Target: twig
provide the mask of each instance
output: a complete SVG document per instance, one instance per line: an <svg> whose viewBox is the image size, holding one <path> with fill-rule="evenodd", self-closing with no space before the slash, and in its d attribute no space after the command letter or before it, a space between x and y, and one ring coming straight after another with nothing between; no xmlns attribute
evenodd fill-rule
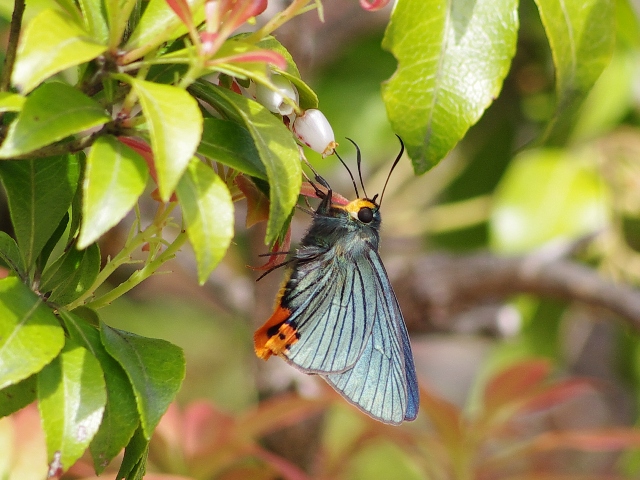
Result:
<svg viewBox="0 0 640 480"><path fill-rule="evenodd" d="M8 91L10 87L11 77L15 61L25 6L25 0L15 0L10 28L8 44L5 59L2 75L0 79L0 91L4 92Z"/></svg>
<svg viewBox="0 0 640 480"><path fill-rule="evenodd" d="M543 297L580 302L612 312L635 330L640 331L640 290L625 284L618 284L604 278L591 268L567 259L545 259L535 255L506 257L501 257L487 253L457 256L447 254L432 254L407 263L402 275L392 282L410 328L424 329L428 322L440 326L449 321L451 317L472 307L503 300L517 294L527 293Z"/></svg>

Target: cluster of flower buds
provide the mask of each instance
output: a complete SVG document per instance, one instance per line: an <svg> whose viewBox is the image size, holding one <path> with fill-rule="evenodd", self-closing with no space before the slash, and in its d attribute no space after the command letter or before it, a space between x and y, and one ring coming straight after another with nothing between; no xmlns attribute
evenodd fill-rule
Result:
<svg viewBox="0 0 640 480"><path fill-rule="evenodd" d="M299 141L313 150L324 156L332 155L337 145L332 128L324 114L319 109L309 109L297 114L294 105L298 105L299 97L296 87L282 75L272 74L271 81L276 90L260 84L256 85L253 97L270 111L283 116L283 120Z"/></svg>

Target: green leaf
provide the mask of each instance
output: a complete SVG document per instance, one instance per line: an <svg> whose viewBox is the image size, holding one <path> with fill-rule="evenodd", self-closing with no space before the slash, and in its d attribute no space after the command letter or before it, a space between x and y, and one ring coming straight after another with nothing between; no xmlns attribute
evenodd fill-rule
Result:
<svg viewBox="0 0 640 480"><path fill-rule="evenodd" d="M635 50L624 52L616 52L611 61L591 90L582 104L571 135L571 142L597 137L615 128L622 123L629 112L630 105L633 105L634 90L636 82L637 60Z"/></svg>
<svg viewBox="0 0 640 480"><path fill-rule="evenodd" d="M176 38L187 33L187 29L165 0L150 0L138 24L132 33L123 49L128 52L134 50L134 54L127 60L134 60L139 58L163 43L171 39ZM194 23L197 25L204 20L204 0L188 0L187 2L190 6L194 16Z"/></svg>
<svg viewBox="0 0 640 480"><path fill-rule="evenodd" d="M94 0L79 0L79 5L83 13L83 15L87 29L91 34L92 38L102 45L107 45L109 37L109 27L106 19L104 15L104 6L103 2L97 2Z"/></svg>
<svg viewBox="0 0 640 480"><path fill-rule="evenodd" d="M43 85L28 96L16 120L10 125L7 135L0 149L0 158L10 158L23 155L82 131L104 124L111 120L99 104L71 86L57 82L52 82Z"/></svg>
<svg viewBox="0 0 640 480"><path fill-rule="evenodd" d="M7 416L22 409L36 400L36 381L37 375L34 374L17 383L0 390L0 418Z"/></svg>
<svg viewBox="0 0 640 480"><path fill-rule="evenodd" d="M25 278L26 267L18 246L14 239L7 234L6 232L0 231L0 259L14 272L21 278Z"/></svg>
<svg viewBox="0 0 640 480"><path fill-rule="evenodd" d="M195 99L185 91L179 88L135 79L130 79L131 84L138 95L143 112L148 124L155 164L160 195L164 201L168 201L191 158L195 153L202 134L202 115Z"/></svg>
<svg viewBox="0 0 640 480"><path fill-rule="evenodd" d="M176 191L186 225L187 233L196 255L199 281L202 285L225 254L232 240L234 231L234 211L231 195L226 185L212 169L195 158L189 166L179 183Z"/></svg>
<svg viewBox="0 0 640 480"><path fill-rule="evenodd" d="M0 389L16 383L38 372L58 354L64 345L64 333L57 320L50 309L43 303L41 299L15 277L8 277L0 280Z"/></svg>
<svg viewBox="0 0 640 480"><path fill-rule="evenodd" d="M593 160L590 164L588 156L583 151L579 157L560 150L543 149L530 151L519 156L511 163L498 188L490 221L492 245L496 250L507 253L520 253L528 251L556 239L570 239L602 229L606 225L608 207L606 191Z"/></svg>
<svg viewBox="0 0 640 480"><path fill-rule="evenodd" d="M75 156L60 156L35 160L0 161L0 178L6 192L12 221L17 241L28 269L32 267L38 256L49 239L55 231L69 208L78 184L80 167Z"/></svg>
<svg viewBox="0 0 640 480"><path fill-rule="evenodd" d="M549 41L556 70L556 87L557 103L555 115L545 134L545 139L551 144L562 144L570 133L578 109L591 88L609 62L613 52L615 38L614 15L614 2L609 0L535 0Z"/></svg>
<svg viewBox="0 0 640 480"><path fill-rule="evenodd" d="M101 322L100 326L101 340L107 351L125 370L133 387L138 409L145 438L149 439L152 433L171 402L175 398L185 374L185 362L182 350L178 347L164 340L148 338L112 328Z"/></svg>
<svg viewBox="0 0 640 480"><path fill-rule="evenodd" d="M58 226L44 246L37 259L36 266L38 271L42 272L46 266L50 256L56 246L59 242L63 234L64 234L69 223L69 217L68 213L65 213ZM69 245L65 245L66 248Z"/></svg>
<svg viewBox="0 0 640 480"><path fill-rule="evenodd" d="M203 125L203 135L198 149L198 153L246 174L266 180L267 176L265 168L261 161L252 138L247 130L234 122L215 118L205 118Z"/></svg>
<svg viewBox="0 0 640 480"><path fill-rule="evenodd" d="M119 470L116 476L117 480L124 478L128 480L142 480L145 472L149 448L149 441L145 436L142 428L138 428L125 450L124 456Z"/></svg>
<svg viewBox="0 0 640 480"><path fill-rule="evenodd" d="M136 5L136 0L105 0L104 5L107 18L107 22L110 27L109 30L109 46L112 48L118 48L121 42L124 33L129 26L130 29L129 23L132 11ZM91 0L86 1L91 2Z"/></svg>
<svg viewBox="0 0 640 480"><path fill-rule="evenodd" d="M24 93L28 93L47 78L70 67L92 60L106 51L107 47L91 38L89 34L71 18L59 11L53 10L44 10L31 21L23 33L18 49L16 62L12 77L13 83Z"/></svg>
<svg viewBox="0 0 640 480"><path fill-rule="evenodd" d="M136 402L131 385L125 372L117 361L109 355L101 342L99 331L82 318L74 313L63 310L59 312L71 339L91 352L98 360L104 373L106 386L107 400L101 425L90 446L96 472L100 474L114 457L129 443L139 423L139 417L136 406Z"/></svg>
<svg viewBox="0 0 640 480"><path fill-rule="evenodd" d="M265 241L268 244L272 243L281 233L297 201L301 186L301 169L298 148L291 133L282 122L260 104L230 91L205 82L196 82L190 88L195 95L211 104L231 120L244 125L252 137L261 160L266 170L269 183L270 212Z"/></svg>
<svg viewBox="0 0 640 480"><path fill-rule="evenodd" d="M83 186L83 222L78 242L78 248L84 248L96 240L107 231L118 223L133 207L144 190L148 176L147 166L143 158L133 150L109 135L98 139L91 148L87 161Z"/></svg>
<svg viewBox="0 0 640 480"><path fill-rule="evenodd" d="M0 112L17 112L21 111L24 104L26 98L20 95L6 92L0 92Z"/></svg>
<svg viewBox="0 0 640 480"><path fill-rule="evenodd" d="M392 52L398 61L398 70L383 87L383 99L394 131L403 138L416 173L423 173L438 163L456 144L498 95L515 51L518 27L517 0L507 0L497 3L492 0L404 0L397 3L384 36L383 47Z"/></svg>
<svg viewBox="0 0 640 480"><path fill-rule="evenodd" d="M100 426L106 401L106 391L102 370L98 361L88 350L68 339L60 355L38 374L37 384L39 407L46 439L50 472L61 473L69 469L84 453Z"/></svg>
<svg viewBox="0 0 640 480"><path fill-rule="evenodd" d="M41 291L45 293L50 292L49 301L58 305L66 305L79 297L91 287L99 272L101 259L98 244L93 244L82 251L72 246L48 268L43 272L41 282Z"/></svg>

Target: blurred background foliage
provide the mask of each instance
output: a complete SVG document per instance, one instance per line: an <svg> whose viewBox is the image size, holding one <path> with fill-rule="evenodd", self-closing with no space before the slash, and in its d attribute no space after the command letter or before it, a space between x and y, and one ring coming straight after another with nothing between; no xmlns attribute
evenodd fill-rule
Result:
<svg viewBox="0 0 640 480"><path fill-rule="evenodd" d="M420 317L421 329L412 329L414 312L406 312L415 352L418 375L425 388L420 419L397 428L375 424L319 384L277 361L259 365L252 352L252 330L268 316L281 278L277 271L256 284L257 273L246 266L262 264L264 230L260 224L250 229L239 228L227 256L204 287L198 287L192 253L183 251L171 265L171 274L156 276L102 311L102 319L111 326L172 341L186 351L187 375L171 418L161 425L150 455L150 471L196 478L342 478L346 479L497 478L621 478L639 478L638 434L623 428L636 424L640 402L640 344L637 333L605 311L586 305L528 294L472 306L462 314L435 323ZM612 60L582 106L568 143L551 147L535 143L555 112L554 71L549 46L534 2L521 2L517 52L500 96L448 157L425 176L415 177L409 161L402 161L392 176L384 200L382 254L393 281L403 276L403 265L425 255L442 251L466 254L480 250L500 255L539 255L574 260L589 265L604 278L637 287L640 277L640 35L637 5L625 0L616 0L616 47ZM349 165L355 165L354 151L344 137L353 138L363 150L365 183L370 193L380 191L398 148L381 100L380 85L394 73L395 59L379 47L390 10L367 14L354 1L324 0L325 24L313 14L302 15L275 34L297 61L303 78L314 88ZM24 458L38 458L38 445L27 447L24 438L9 448L0 472L14 461L14 478L42 478ZM308 158L340 194L352 196L350 178L333 157L324 159L307 150ZM37 428L27 412L1 423L0 445L8 445L20 429ZM487 411L487 391L498 394L500 380L509 387L498 409L499 423ZM545 443L540 435L547 432L595 431L591 437L566 437ZM110 242L117 246L128 228L122 225L103 238L101 250L108 255ZM193 436L202 449L189 445L189 414L201 420L206 429ZM530 380L528 387L495 375L516 361L516 376ZM310 221L300 212L292 222L294 244ZM0 1L2 35L6 36L12 1ZM210 401L199 418L187 405L202 399ZM29 1L26 18L50 1ZM66 477L77 478L91 475L78 464ZM534 397L542 407L527 409L523 406ZM237 205L237 224L243 224L245 211ZM278 396L282 390L297 391L301 396Z"/></svg>

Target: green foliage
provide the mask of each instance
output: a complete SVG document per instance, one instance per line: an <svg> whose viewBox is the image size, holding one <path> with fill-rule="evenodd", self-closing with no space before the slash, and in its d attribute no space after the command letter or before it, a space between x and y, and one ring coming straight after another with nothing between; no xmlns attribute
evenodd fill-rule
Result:
<svg viewBox="0 0 640 480"><path fill-rule="evenodd" d="M382 90L389 117L394 129L406 142L416 173L423 173L438 163L456 144L479 118L487 107L498 94L515 52L518 24L516 1L500 2L499 6L491 0L447 2L439 0L431 1L413 0L399 3L392 16L383 44L398 59L398 69Z"/></svg>
<svg viewBox="0 0 640 480"><path fill-rule="evenodd" d="M205 20L204 0L160 0L58 0L34 9L28 22L16 17L8 53L16 53L15 63L7 62L0 89L0 176L11 215L11 234L0 231L0 260L8 276L0 280L0 416L10 415L37 400L46 439L50 475L63 474L89 449L95 471L100 474L124 447L125 453L116 478L143 478L154 430L178 393L186 370L183 350L165 341L141 336L106 325L97 312L154 274L189 240L195 254L199 282L203 284L225 255L234 237L234 201L248 197L248 219L262 219L262 198L269 198L265 243L273 246L284 239L303 184L299 149L286 120L251 98L256 83L276 92L270 74L280 74L297 88L296 114L319 105L318 96L302 78L292 55L271 34L280 24L313 7L307 0L297 0L257 31L233 36L249 19L249 2L216 2L236 10ZM510 160L516 133L508 119L486 137L494 143L475 150L465 174L435 192L453 203L426 219L440 231L483 225L496 250L519 253L560 236L572 238L602 227L608 220L602 181L585 151L551 150L547 144L562 147L567 141L593 136L624 118L633 89L621 79L631 74L635 56L617 51L611 69L589 99L587 95L611 58L616 36L613 1L562 2L536 1L556 71L555 94L528 100L528 109L544 121L535 140L539 147ZM519 23L517 2L398 0L382 45L399 61L397 71L383 87L383 98L392 128L404 139L416 173L423 173L439 163L463 138L474 137L473 127L499 95L516 53ZM293 400L265 406L239 419L208 411L212 431L229 430L229 437L215 438L202 471L213 476L249 456L258 457L279 474L302 478L291 466L262 450L257 439L284 423L319 412L327 403ZM453 407L433 398L427 407L442 438L440 447L455 460L460 455L456 443L477 440ZM132 225L120 250L103 259L97 241L133 211ZM498 381L488 386L487 409L494 413L513 400L503 386L522 387ZM618 6L619 36L640 45L623 3ZM425 206L406 190L420 217L398 216L400 221L421 233ZM144 221L136 205L146 194L159 203L153 218ZM353 470L371 473L370 459L380 455L374 449L354 463ZM585 113L579 107L614 97L603 113ZM123 265L134 269L114 287L105 282ZM500 183L491 212L485 197ZM464 181L491 170L469 190ZM474 210L469 219L459 221L455 212ZM364 432L374 438L389 431L372 429ZM349 95L360 96L360 87L350 86ZM223 450L230 437L238 449ZM158 191L147 194L150 177Z"/></svg>

